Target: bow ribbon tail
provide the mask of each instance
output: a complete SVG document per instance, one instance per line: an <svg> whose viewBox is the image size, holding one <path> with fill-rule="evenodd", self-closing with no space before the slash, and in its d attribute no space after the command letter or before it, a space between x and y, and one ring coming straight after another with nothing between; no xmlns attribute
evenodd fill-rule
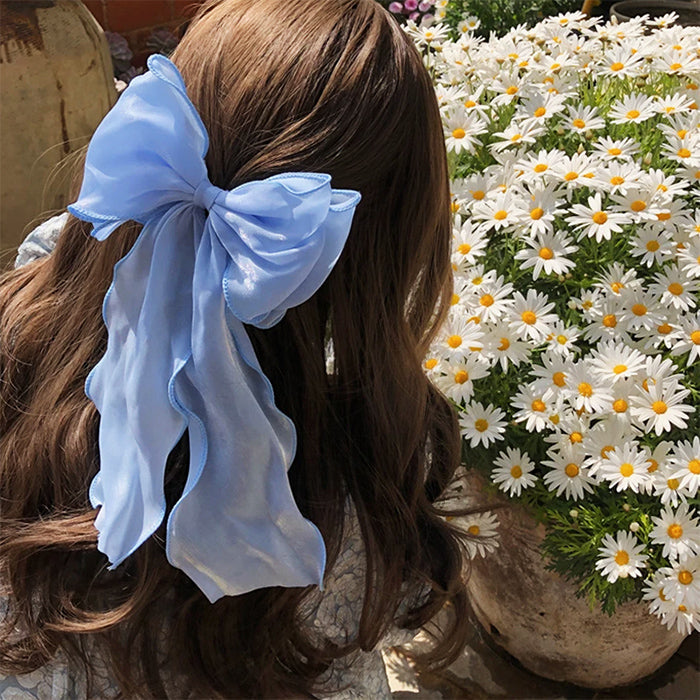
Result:
<svg viewBox="0 0 700 700"><path fill-rule="evenodd" d="M325 564L325 548L321 534L314 525L303 517L295 504L287 476L297 446L294 424L275 407L272 388L259 365L244 327L226 308L222 285L229 258L208 221L197 255L193 281L192 357L175 380L175 396L190 421L190 470L183 494L174 507L168 522L167 552L170 562L191 577L212 602L224 595L235 595L266 586L302 586L321 583Z"/></svg>
<svg viewBox="0 0 700 700"><path fill-rule="evenodd" d="M184 417L170 399L170 385L190 355L189 330L191 322L191 286L195 256L182 253L193 245L196 212L185 207L178 207L154 224L146 224L133 248L115 267L113 282L105 299L103 314L108 331L107 351L88 377L85 390L100 412L99 441L101 468L89 488L92 506L101 508L94 524L99 532L98 549L107 555L114 569L159 527L165 515L164 476L167 457L187 427Z"/></svg>

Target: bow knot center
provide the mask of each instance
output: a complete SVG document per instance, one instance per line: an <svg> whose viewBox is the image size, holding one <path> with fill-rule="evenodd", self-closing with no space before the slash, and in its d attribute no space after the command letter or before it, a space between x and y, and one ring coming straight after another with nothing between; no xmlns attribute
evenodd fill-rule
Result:
<svg viewBox="0 0 700 700"><path fill-rule="evenodd" d="M209 211L217 197L222 190L214 185L206 178L197 186L193 196L193 203L197 206Z"/></svg>

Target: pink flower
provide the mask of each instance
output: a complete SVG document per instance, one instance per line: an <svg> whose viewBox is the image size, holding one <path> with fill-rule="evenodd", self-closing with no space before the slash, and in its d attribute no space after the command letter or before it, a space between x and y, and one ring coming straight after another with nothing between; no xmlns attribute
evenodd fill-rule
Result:
<svg viewBox="0 0 700 700"><path fill-rule="evenodd" d="M417 9L418 5L418 0L405 0L404 5L405 10L412 12ZM410 19L415 19L412 14Z"/></svg>
<svg viewBox="0 0 700 700"><path fill-rule="evenodd" d="M434 0L423 0L423 1L419 3L418 8L421 12L427 12L434 4Z"/></svg>
<svg viewBox="0 0 700 700"><path fill-rule="evenodd" d="M391 2L388 7L389 12L396 13L401 13L403 9L403 6L401 2Z"/></svg>

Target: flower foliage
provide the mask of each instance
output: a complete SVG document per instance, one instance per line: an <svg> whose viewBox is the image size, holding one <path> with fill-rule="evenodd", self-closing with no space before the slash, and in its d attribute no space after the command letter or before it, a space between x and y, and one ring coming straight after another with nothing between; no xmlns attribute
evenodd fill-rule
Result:
<svg viewBox="0 0 700 700"><path fill-rule="evenodd" d="M683 633L700 627L700 527L698 520L700 476L700 171L700 28L676 28L673 16L611 25L573 13L547 18L530 30L520 27L485 42L466 26L454 35L446 24L406 25L433 76L444 125L452 181L454 290L449 318L425 361L429 377L459 407L465 464L491 478L493 488L531 509L548 527L543 549L553 569L577 582L580 594L610 613L623 601L649 599L650 610Z"/></svg>

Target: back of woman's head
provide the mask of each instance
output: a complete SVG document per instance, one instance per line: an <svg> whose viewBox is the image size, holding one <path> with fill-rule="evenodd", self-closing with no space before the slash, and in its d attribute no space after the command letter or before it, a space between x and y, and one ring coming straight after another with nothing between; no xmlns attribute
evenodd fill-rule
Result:
<svg viewBox="0 0 700 700"><path fill-rule="evenodd" d="M12 590L9 625L19 625L27 635L20 641L1 632L0 667L25 671L43 664L59 646L80 651L82 634L93 633L108 646L113 670L127 692L158 693L167 674L184 673L199 693L245 696L309 691L332 658L359 647L371 649L397 616L407 581L431 590L414 609L403 606L399 622L413 628L433 616L448 599L460 610L464 604L459 545L431 504L447 485L459 458L459 440L452 412L421 372L421 358L441 319L450 286L448 181L440 119L429 76L405 34L375 0L215 0L204 7L172 57L210 136L206 159L210 182L224 189L286 171L330 173L334 187L357 189L362 195L343 254L322 289L269 330L248 329L261 365L273 384L277 406L294 420L300 441L289 476L299 509L322 530L331 567L341 545L348 496L354 504L366 547L367 569L364 604L358 636L343 648L313 645L299 625L299 607L311 589L265 589L210 604L192 582L166 562L160 531L115 571L107 572L97 545L86 488L98 468L97 413L82 391L85 377L107 346L100 308L115 264L133 245L139 226L126 224L101 244L90 237L88 224L71 218L51 257L7 275L0 285L0 576ZM170 455L165 484L170 507L186 479L188 444L185 436ZM444 662L458 650L466 624L459 615L427 661ZM334 364L328 369L329 346L334 350ZM163 616L171 633L163 641Z"/></svg>

